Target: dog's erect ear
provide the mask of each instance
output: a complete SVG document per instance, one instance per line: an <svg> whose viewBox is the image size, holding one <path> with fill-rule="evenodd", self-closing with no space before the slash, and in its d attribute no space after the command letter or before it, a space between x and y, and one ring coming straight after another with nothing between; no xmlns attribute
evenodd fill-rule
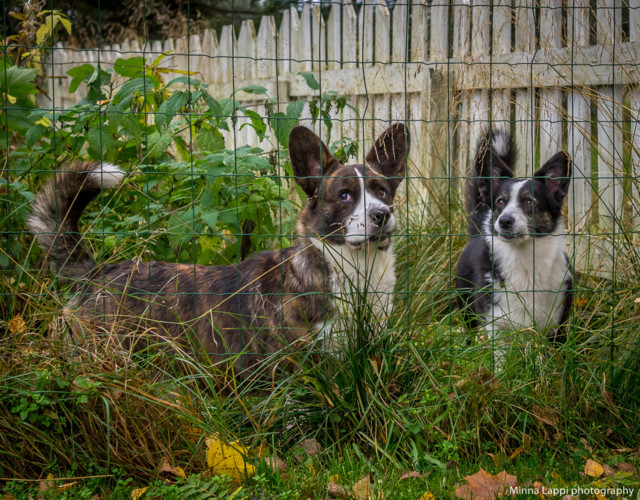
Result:
<svg viewBox="0 0 640 500"><path fill-rule="evenodd" d="M314 196L318 190L321 182L321 176L325 176L334 168L339 165L338 160L332 156L329 150L326 146L314 132L307 128L302 126L296 126L291 130L289 138L289 153L294 174L296 181L302 188L309 198Z"/></svg>
<svg viewBox="0 0 640 500"><path fill-rule="evenodd" d="M406 166L410 145L410 136L404 125L400 123L396 123L382 133L366 156L366 161L373 169L377 170L387 178L394 189L399 185L406 176Z"/></svg>
<svg viewBox="0 0 640 500"><path fill-rule="evenodd" d="M480 191L483 195L490 196L491 191L497 190L500 182L506 178L513 178L514 173L510 166L486 143L480 148L476 157L475 174Z"/></svg>
<svg viewBox="0 0 640 500"><path fill-rule="evenodd" d="M568 154L564 151L560 151L551 158L534 174L534 178L543 180L548 191L561 204L568 192L572 173L572 163Z"/></svg>

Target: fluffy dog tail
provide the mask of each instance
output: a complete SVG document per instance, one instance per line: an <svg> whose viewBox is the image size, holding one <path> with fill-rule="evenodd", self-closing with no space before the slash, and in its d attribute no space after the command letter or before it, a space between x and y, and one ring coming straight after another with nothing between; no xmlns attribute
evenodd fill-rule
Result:
<svg viewBox="0 0 640 500"><path fill-rule="evenodd" d="M472 219L472 234L476 232L473 228L478 225L473 222L479 222L485 212L490 209L492 189L496 188L502 178L513 178L517 150L513 138L506 132L498 130L487 130L478 142L477 151L471 171L467 192L466 208Z"/></svg>
<svg viewBox="0 0 640 500"><path fill-rule="evenodd" d="M35 235L39 244L47 254L52 270L64 281L76 281L90 272L95 266L94 260L83 242L79 227L79 220L86 206L104 189L116 187L124 177L124 172L116 166L108 163L90 162L84 162L67 166L57 174L55 178L48 181L36 196L31 215L27 222L31 232Z"/></svg>

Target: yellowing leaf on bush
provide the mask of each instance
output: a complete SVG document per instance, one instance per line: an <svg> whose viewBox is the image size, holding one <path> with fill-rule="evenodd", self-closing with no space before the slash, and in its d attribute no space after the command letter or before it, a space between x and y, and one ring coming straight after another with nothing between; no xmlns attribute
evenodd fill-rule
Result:
<svg viewBox="0 0 640 500"><path fill-rule="evenodd" d="M472 475L464 477L468 483L456 489L455 493L456 497L468 500L492 500L507 495L511 496L510 488L514 488L517 482L517 477L512 475L507 474L504 470L495 476L487 472L480 468L478 472Z"/></svg>
<svg viewBox="0 0 640 500"><path fill-rule="evenodd" d="M138 488L131 491L131 499L133 500L137 500L141 498L148 489L150 487L146 486L148 487Z"/></svg>
<svg viewBox="0 0 640 500"><path fill-rule="evenodd" d="M585 465L584 471L586 475L593 477L599 477L604 473L604 469L602 465L590 459L588 459Z"/></svg>
<svg viewBox="0 0 640 500"><path fill-rule="evenodd" d="M255 471L255 467L251 464L246 462L245 458L250 455L249 450L238 442L234 442L227 444L214 437L206 438L207 452L207 463L209 468L209 472L213 475L228 475L237 483L243 482L246 478L252 476Z"/></svg>

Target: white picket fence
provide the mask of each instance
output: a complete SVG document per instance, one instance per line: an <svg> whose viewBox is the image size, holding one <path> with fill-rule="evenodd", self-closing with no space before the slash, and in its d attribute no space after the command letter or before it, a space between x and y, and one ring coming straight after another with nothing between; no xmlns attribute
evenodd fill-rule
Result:
<svg viewBox="0 0 640 500"><path fill-rule="evenodd" d="M349 97L359 116L350 108L334 114L332 140L340 136L361 140L368 149L371 139L396 120L409 124L411 132L410 183L429 205L440 207L447 196L458 196L480 132L489 125L514 130L519 147L518 174L528 174L561 148L569 152L574 161L574 176L569 199L569 218L578 269L606 273L615 270L618 277L630 271L633 252L628 252L629 241L638 243L640 226L640 0L597 0L595 8L590 0L453 0L398 0L391 10L384 0L369 0L357 7L346 1L333 1L326 19L318 2L282 11L280 18L262 17L257 32L252 21L243 22L237 37L232 26L225 26L219 35L210 30L184 38L146 43L133 40L95 50L72 50L57 46L48 64L54 107L65 108L82 98L82 89L70 95L66 71L84 61L108 67L118 58L144 55L149 62L165 51L164 66L190 72L210 85L213 95L222 98L247 85L261 85L284 106L287 102L315 95L298 73L313 71L323 90L334 90ZM250 126L240 130L241 121L228 138L230 145L261 144ZM240 91L235 97L264 115L264 101ZM626 241L624 253L617 243ZM328 131L319 129L325 139Z"/></svg>

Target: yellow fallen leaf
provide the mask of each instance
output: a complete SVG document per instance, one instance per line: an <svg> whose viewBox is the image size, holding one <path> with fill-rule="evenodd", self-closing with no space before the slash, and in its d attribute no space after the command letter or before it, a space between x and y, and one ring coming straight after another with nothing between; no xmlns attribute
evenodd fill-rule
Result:
<svg viewBox="0 0 640 500"><path fill-rule="evenodd" d="M242 483L247 477L251 477L255 471L255 467L245 461L245 457L250 455L249 450L238 442L234 442L227 444L214 437L206 438L207 452L207 463L211 474L216 475L228 475L236 483Z"/></svg>
<svg viewBox="0 0 640 500"><path fill-rule="evenodd" d="M174 468L173 472L175 475L184 479L187 479L187 476L183 468L178 466Z"/></svg>
<svg viewBox="0 0 640 500"><path fill-rule="evenodd" d="M430 492L426 492L421 496L419 500L435 500L435 499L434 495Z"/></svg>
<svg viewBox="0 0 640 500"><path fill-rule="evenodd" d="M599 477L604 473L604 469L602 465L590 459L588 459L585 465L584 471L586 475L593 477Z"/></svg>
<svg viewBox="0 0 640 500"><path fill-rule="evenodd" d="M26 325L21 315L19 313L9 321L8 326L9 331L13 334L20 334L26 331Z"/></svg>
<svg viewBox="0 0 640 500"><path fill-rule="evenodd" d="M148 489L150 487L146 486L148 487L138 488L131 491L131 496L132 500L137 500L141 498Z"/></svg>
<svg viewBox="0 0 640 500"><path fill-rule="evenodd" d="M353 496L356 500L368 500L373 498L373 488L371 484L371 479L369 475L366 475L356 483L354 485L352 488Z"/></svg>

